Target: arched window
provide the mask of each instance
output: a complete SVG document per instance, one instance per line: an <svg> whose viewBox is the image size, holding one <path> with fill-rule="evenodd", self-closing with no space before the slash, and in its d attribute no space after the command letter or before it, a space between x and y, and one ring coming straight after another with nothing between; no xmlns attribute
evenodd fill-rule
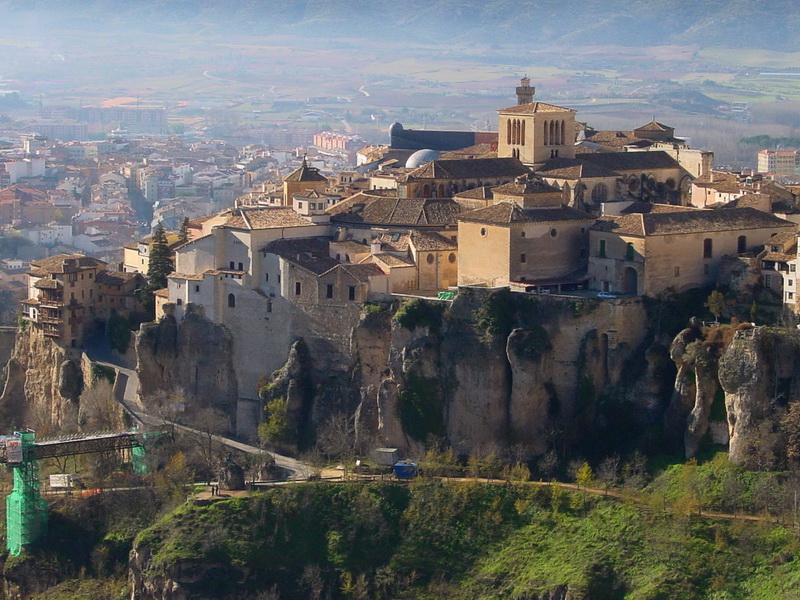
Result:
<svg viewBox="0 0 800 600"><path fill-rule="evenodd" d="M525 144L525 128L526 122L523 120L521 124L521 139L520 144L524 146Z"/></svg>
<svg viewBox="0 0 800 600"><path fill-rule="evenodd" d="M555 143L555 121L551 121L550 124L550 130L549 134L550 140L550 145L554 145Z"/></svg>
<svg viewBox="0 0 800 600"><path fill-rule="evenodd" d="M234 308L236 305L236 299L234 294L232 293L231 292L228 296L227 303L229 308Z"/></svg>
<svg viewBox="0 0 800 600"><path fill-rule="evenodd" d="M547 121L544 121L543 126L543 145L546 145L545 146L549 144L549 137L548 132L549 128L548 123Z"/></svg>
<svg viewBox="0 0 800 600"><path fill-rule="evenodd" d="M507 122L507 144L511 145L512 141L512 121L509 119Z"/></svg>
<svg viewBox="0 0 800 600"><path fill-rule="evenodd" d="M602 183L597 183L592 190L591 195L591 199L593 203L599 203L606 202L608 198L608 189L606 185Z"/></svg>
<svg viewBox="0 0 800 600"><path fill-rule="evenodd" d="M425 198L429 198L431 197L431 193L430 186L426 183L423 187L423 197Z"/></svg>
<svg viewBox="0 0 800 600"><path fill-rule="evenodd" d="M630 261L634 260L634 253L635 251L633 242L629 242L627 243L626 254L626 260Z"/></svg>
<svg viewBox="0 0 800 600"><path fill-rule="evenodd" d="M555 120L554 125L554 134L553 145L560 145L560 122Z"/></svg>
<svg viewBox="0 0 800 600"><path fill-rule="evenodd" d="M739 236L737 242L737 252L740 253L745 253L747 250L747 240L746 236Z"/></svg>
<svg viewBox="0 0 800 600"><path fill-rule="evenodd" d="M710 238L705 238L703 244L703 259L709 259L713 257L713 240Z"/></svg>
<svg viewBox="0 0 800 600"><path fill-rule="evenodd" d="M565 137L565 123L563 120L561 123L561 145L565 145L566 142Z"/></svg>
<svg viewBox="0 0 800 600"><path fill-rule="evenodd" d="M445 198L445 188L444 184L440 184L439 187L439 197Z"/></svg>

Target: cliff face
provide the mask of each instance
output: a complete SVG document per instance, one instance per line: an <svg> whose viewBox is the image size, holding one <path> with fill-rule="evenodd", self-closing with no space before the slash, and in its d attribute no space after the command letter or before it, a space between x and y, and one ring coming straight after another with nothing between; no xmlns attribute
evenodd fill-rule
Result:
<svg viewBox="0 0 800 600"><path fill-rule="evenodd" d="M719 360L719 381L724 391L730 441L730 457L733 462L753 468L771 468L781 459L784 445L779 423L785 413L788 402L800 400L800 331L784 329L779 330L760 327L738 333Z"/></svg>
<svg viewBox="0 0 800 600"><path fill-rule="evenodd" d="M419 300L396 311L398 306L367 310L352 328L350 348L352 367L336 376L318 367L312 351L302 374L317 385L304 387L303 399L312 406L302 413L313 422L306 429L321 424L331 413L343 410L355 413L360 429L378 433L381 443L401 447L433 437L449 441L459 453L517 444L525 447L529 456L543 453L559 435L566 443L580 437L583 429L596 427L601 416L596 407L597 399L615 389L618 398L637 405L636 418L649 423L660 416L663 404L663 386L666 350L649 352L643 345L648 334L646 310L638 299L622 299L610 302L586 299L576 301L484 290L461 292L452 304ZM637 362L635 377L631 375L630 361ZM284 378L295 361L280 372ZM317 389L309 401L308 389ZM284 380L280 389L290 389Z"/></svg>
<svg viewBox="0 0 800 600"><path fill-rule="evenodd" d="M741 326L738 330L723 328L709 331L706 338L698 327L683 330L675 339L671 348L671 356L678 368L672 403L668 412L668 425L675 431L682 431L686 457L692 457L696 454L704 437L709 434L715 443L729 444L729 458L737 464L750 468L761 469L778 467L785 460L784 443L780 422L786 411L787 403L800 399L800 331L789 329Z"/></svg>
<svg viewBox="0 0 800 600"><path fill-rule="evenodd" d="M188 413L213 408L234 418L237 395L237 385L232 356L232 337L227 329L212 322L204 317L200 308L190 304L180 326L172 315L167 315L160 322L144 324L136 338L135 346L137 361L136 367L140 384L139 395L144 408L157 414L165 409L165 405L177 402L184 403Z"/></svg>
<svg viewBox="0 0 800 600"><path fill-rule="evenodd" d="M78 426L79 399L84 386L84 372L80 353L71 349L62 348L36 331L29 328L18 332L13 352L6 368L6 384L0 399L0 409L6 428L19 427L31 427L42 433L57 430L74 431Z"/></svg>

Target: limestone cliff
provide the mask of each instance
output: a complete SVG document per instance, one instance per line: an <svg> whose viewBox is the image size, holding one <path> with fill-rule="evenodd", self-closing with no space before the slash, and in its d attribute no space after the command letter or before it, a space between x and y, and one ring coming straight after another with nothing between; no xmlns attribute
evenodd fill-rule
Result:
<svg viewBox="0 0 800 600"><path fill-rule="evenodd" d="M789 402L800 400L800 331L789 329L776 329L759 327L738 332L719 360L719 381L724 391L730 441L730 457L734 462L753 468L774 468L782 459L784 445L779 424Z"/></svg>
<svg viewBox="0 0 800 600"><path fill-rule="evenodd" d="M33 428L39 436L55 433L107 430L121 430L128 427L123 409L114 399L115 382L113 370L97 366L79 349L62 347L31 327L17 331L13 352L5 368L6 383L0 399L0 419L4 424L4 433L20 428Z"/></svg>
<svg viewBox="0 0 800 600"><path fill-rule="evenodd" d="M799 399L800 332L793 329L756 327L745 324L734 327L727 326L710 328L704 331L696 325L681 332L671 346L671 356L678 367L672 402L667 413L667 428L682 433L686 457L695 456L705 436L710 436L715 443L729 444L730 459L740 465L759 469L779 467L785 459L780 422L788 403Z"/></svg>
<svg viewBox="0 0 800 600"><path fill-rule="evenodd" d="M336 374L320 367L312 350L299 373L296 352L276 379L283 394L290 392L291 373L304 380L302 397L303 413L310 422L300 424L301 431L310 431L335 411L352 411L361 429L378 433L381 443L402 447L434 437L448 441L461 453L484 447L516 444L526 447L530 456L543 453L558 437L570 444L589 431L615 427L596 406L598 399L616 393L615 399L639 407L630 418L650 423L660 417L665 393L663 387L666 349L648 351L647 312L639 299L621 299L607 302L590 299L569 300L486 290L462 290L453 303L417 300L399 307L397 303L369 307L352 327L350 346L351 367ZM292 402L294 414L299 415L300 402ZM309 401L308 391L316 390Z"/></svg>
<svg viewBox="0 0 800 600"><path fill-rule="evenodd" d="M181 405L188 414L212 408L234 418L237 395L237 385L232 356L233 339L227 329L205 318L200 307L189 305L179 325L173 315L167 315L158 322L144 324L136 338L135 345L140 386L139 397L145 409L156 414Z"/></svg>
<svg viewBox="0 0 800 600"><path fill-rule="evenodd" d="M74 431L78 425L79 399L84 386L84 375L80 351L60 347L51 340L31 328L18 331L14 349L6 368L6 384L0 399L0 408L5 428L20 427L31 427L42 433L59 430Z"/></svg>

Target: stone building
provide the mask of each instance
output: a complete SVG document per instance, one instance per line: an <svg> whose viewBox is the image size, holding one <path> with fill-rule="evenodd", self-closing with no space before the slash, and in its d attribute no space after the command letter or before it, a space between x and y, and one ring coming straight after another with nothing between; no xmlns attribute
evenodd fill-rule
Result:
<svg viewBox="0 0 800 600"><path fill-rule="evenodd" d="M796 224L749 207L718 210L687 209L676 211L667 207L662 210L603 217L590 230L589 280L591 289L620 293L656 296L669 288L679 291L714 284L722 257L729 255L751 252L776 233L796 231Z"/></svg>
<svg viewBox="0 0 800 600"><path fill-rule="evenodd" d="M97 326L101 326L115 312L126 317L142 309L134 292L145 282L139 274L108 271L106 262L86 256L62 254L31 262L27 299L22 301L23 317L46 336L65 346L78 346Z"/></svg>
<svg viewBox="0 0 800 600"><path fill-rule="evenodd" d="M323 194L328 185L328 179L321 174L317 168L308 165L305 157L303 157L301 166L292 172L283 179L283 206L292 206L292 199L295 194L313 190Z"/></svg>

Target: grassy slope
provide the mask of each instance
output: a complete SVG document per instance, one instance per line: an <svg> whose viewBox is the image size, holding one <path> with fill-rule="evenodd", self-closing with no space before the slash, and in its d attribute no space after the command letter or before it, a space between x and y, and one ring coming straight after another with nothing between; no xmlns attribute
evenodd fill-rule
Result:
<svg viewBox="0 0 800 600"><path fill-rule="evenodd" d="M277 583L284 599L307 597L301 581L308 565L318 566L325 586L338 598L356 594L349 582L360 581L371 597L528 598L559 586L569 586L576 598L650 600L673 598L719 600L737 598L781 599L800 596L800 567L793 558L797 541L784 527L770 524L745 524L685 517L654 517L636 507L609 500L530 487L420 482L407 488L390 485L308 485L273 490L257 497L221 502L209 507L184 506L139 536L137 543L153 548L152 572L164 572L177 561L210 561L229 574L249 573L240 589L258 590ZM202 581L193 590L210 592L209 581ZM212 590L219 597L231 590L222 585Z"/></svg>

